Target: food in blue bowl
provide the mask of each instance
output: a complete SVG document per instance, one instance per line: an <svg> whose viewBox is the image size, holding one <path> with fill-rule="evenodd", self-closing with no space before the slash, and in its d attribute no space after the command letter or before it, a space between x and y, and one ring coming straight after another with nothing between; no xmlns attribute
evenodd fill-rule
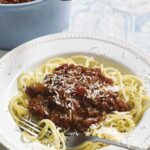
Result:
<svg viewBox="0 0 150 150"><path fill-rule="evenodd" d="M0 3L6 4L10 4L21 3L33 1L34 0L0 0Z"/></svg>
<svg viewBox="0 0 150 150"><path fill-rule="evenodd" d="M63 31L68 26L70 13L71 1L69 0L0 0L0 48L3 49L11 49L29 40L45 35L49 34Z"/></svg>

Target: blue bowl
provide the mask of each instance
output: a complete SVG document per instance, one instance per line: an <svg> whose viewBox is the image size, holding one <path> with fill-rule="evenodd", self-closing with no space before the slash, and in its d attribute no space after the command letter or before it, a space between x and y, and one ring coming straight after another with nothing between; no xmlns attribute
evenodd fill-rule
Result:
<svg viewBox="0 0 150 150"><path fill-rule="evenodd" d="M36 0L34 1L25 3L13 4L0 4L0 48L3 49L11 49L27 41L47 34L59 32L66 28L67 28L69 20L70 13L71 1L63 0Z"/></svg>

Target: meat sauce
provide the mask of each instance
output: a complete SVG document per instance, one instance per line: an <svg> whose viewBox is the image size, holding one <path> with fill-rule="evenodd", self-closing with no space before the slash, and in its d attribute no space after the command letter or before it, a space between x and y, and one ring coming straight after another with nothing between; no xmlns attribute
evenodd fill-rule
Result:
<svg viewBox="0 0 150 150"><path fill-rule="evenodd" d="M21 3L33 1L34 0L0 0L0 3L6 4L10 4Z"/></svg>
<svg viewBox="0 0 150 150"><path fill-rule="evenodd" d="M70 64L65 64L58 67L54 70L53 74L46 75L43 83L35 83L26 88L26 94L30 97L29 106L29 111L31 115L39 119L47 118L53 121L55 124L63 129L71 131L77 131L82 132L86 131L93 124L95 124L103 120L106 114L116 111L124 112L130 110L129 105L119 98L118 92L114 91L109 87L113 87L113 80L103 75L100 69L96 68L86 68L82 66Z"/></svg>

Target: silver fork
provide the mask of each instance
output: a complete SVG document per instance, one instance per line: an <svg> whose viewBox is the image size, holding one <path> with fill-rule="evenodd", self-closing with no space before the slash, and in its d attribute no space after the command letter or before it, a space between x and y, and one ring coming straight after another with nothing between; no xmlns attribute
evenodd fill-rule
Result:
<svg viewBox="0 0 150 150"><path fill-rule="evenodd" d="M65 134L67 138L66 144L67 148L67 150L72 150L77 148L83 144L84 143L89 141L92 142L99 142L109 145L111 145L127 149L134 150L149 150L147 149L146 149L130 145L115 141L105 139L97 137L90 136L86 136L82 134L76 135L77 134L72 134L68 132L68 133ZM26 119L22 118L20 121L19 127L24 131L25 131L30 134L34 136L38 136L38 132L39 133L41 129L42 128L38 126L34 120L30 121ZM48 132L51 133L51 131Z"/></svg>

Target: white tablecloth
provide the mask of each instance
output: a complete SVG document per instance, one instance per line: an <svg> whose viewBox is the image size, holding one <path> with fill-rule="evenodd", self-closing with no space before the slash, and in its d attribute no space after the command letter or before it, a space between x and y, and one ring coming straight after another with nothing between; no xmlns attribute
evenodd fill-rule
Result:
<svg viewBox="0 0 150 150"><path fill-rule="evenodd" d="M141 47L146 51L150 53L150 0L74 0L73 3L73 8L69 31L82 32L96 32L100 34L106 34L106 35L115 37L120 39L124 39L135 43L140 47Z"/></svg>
<svg viewBox="0 0 150 150"><path fill-rule="evenodd" d="M64 31L81 32L95 32L99 34L105 34L109 36L113 36L113 37L130 41L135 43L140 47L141 47L147 52L150 54L150 0L73 0L72 10L72 14L70 20L70 24L69 28ZM0 50L0 57L9 51L6 51ZM2 146L1 148L0 146L0 150L3 150Z"/></svg>

